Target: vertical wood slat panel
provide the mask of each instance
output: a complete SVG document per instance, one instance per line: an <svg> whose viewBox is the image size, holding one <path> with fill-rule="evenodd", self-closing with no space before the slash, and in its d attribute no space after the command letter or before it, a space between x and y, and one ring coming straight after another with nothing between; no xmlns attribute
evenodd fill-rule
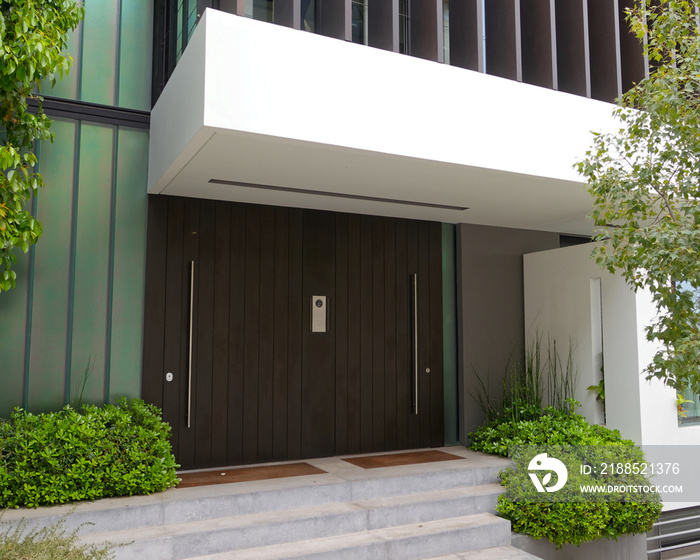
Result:
<svg viewBox="0 0 700 560"><path fill-rule="evenodd" d="M384 310L384 219L380 217L373 217L372 222L372 325L371 329L373 345L371 358L372 362L372 449L376 452L384 449L385 404L384 400L385 382L384 362L385 358L384 325L385 321Z"/></svg>
<svg viewBox="0 0 700 560"><path fill-rule="evenodd" d="M586 15L587 11L586 0L555 0L555 7L557 64L558 90L584 96L590 95L590 74Z"/></svg>
<svg viewBox="0 0 700 560"><path fill-rule="evenodd" d="M258 452L256 462L267 462L272 460L273 454L273 432L274 360L274 325L275 263L274 259L276 237L274 207L264 206L261 211L260 284L259 362L258 377Z"/></svg>
<svg viewBox="0 0 700 560"><path fill-rule="evenodd" d="M631 31L627 22L625 10L632 7L635 3L634 0L619 0L619 18L620 40L621 72L622 92L628 91L635 83L639 83L645 77L646 71L646 63L643 51L643 45Z"/></svg>
<svg viewBox="0 0 700 560"><path fill-rule="evenodd" d="M409 271L407 237L407 220L396 220L396 278L395 295L397 350L396 363L396 427L397 435L396 444L398 449L405 449L409 447L409 426L411 393L410 382L412 374L411 370L410 347L410 314L409 275L413 272Z"/></svg>
<svg viewBox="0 0 700 560"><path fill-rule="evenodd" d="M482 40L483 32L482 5L480 0L453 0L449 6L449 18L450 32L449 36L450 46L450 64L458 67L483 72L483 45Z"/></svg>
<svg viewBox="0 0 700 560"><path fill-rule="evenodd" d="M245 16L245 0L219 0L219 4L218 9L222 11L240 16Z"/></svg>
<svg viewBox="0 0 700 560"><path fill-rule="evenodd" d="M213 276L214 294L212 353L212 443L211 456L213 465L222 465L227 463L228 426L229 360L230 297L231 293L229 280L231 276L230 260L231 256L231 204L219 201L216 205L215 224L215 267Z"/></svg>
<svg viewBox="0 0 700 560"><path fill-rule="evenodd" d="M432 362L442 359L442 285L440 224L321 212L172 199L169 213L174 226L169 233L169 277L178 267L182 273L168 280L167 296L173 300L176 325L166 333L181 348L187 347L188 266L193 254L198 263L195 293L197 335L195 341L197 389L194 393L197 438L185 426L186 380L176 393L178 459L187 467L221 464L220 442L228 442L225 458L229 464L237 464L442 444L442 366ZM420 415L410 414L410 319L409 274L419 274ZM329 306L329 333L310 333L310 295L328 295ZM184 348L177 357L186 371L187 354ZM202 410L209 399L214 410ZM214 420L221 413L229 421ZM219 371L222 363L229 371Z"/></svg>
<svg viewBox="0 0 700 560"><path fill-rule="evenodd" d="M426 279L420 277L418 253L419 242L418 237L418 222L410 220L406 222L406 241L407 283L410 287L408 280L412 274L418 274L418 289ZM413 311L409 312L407 321L409 341L408 347L411 354L408 359L407 378L407 393L409 406L414 389L414 365L412 352L413 344L413 321L418 321L418 332L420 337L422 330L420 323L420 314L411 320ZM409 413L407 420L407 447L412 448L420 447L420 408L422 404L419 399L419 415ZM410 310L414 309L413 294L407 286L407 300ZM419 379L420 377L420 361L419 363Z"/></svg>
<svg viewBox="0 0 700 560"><path fill-rule="evenodd" d="M348 226L348 325L347 329L348 357L348 448L348 453L360 453L362 449L362 395L361 356L361 303L362 293L361 256L361 221L359 215L348 215Z"/></svg>
<svg viewBox="0 0 700 560"><path fill-rule="evenodd" d="M348 433L350 412L348 406L349 402L348 369L349 352L348 343L348 303L349 289L348 266L348 214L336 214L335 243L335 300L333 305L335 318L334 322L335 332L335 370L336 374L335 407L335 455L348 454Z"/></svg>
<svg viewBox="0 0 700 560"><path fill-rule="evenodd" d="M142 369L142 398L163 409L163 387L165 371L163 360L164 356L166 305L166 262L168 219L168 198L149 196L148 203L148 218L144 324L144 351Z"/></svg>
<svg viewBox="0 0 700 560"><path fill-rule="evenodd" d="M287 374L289 325L287 317L289 305L289 214L287 210L282 208L275 208L274 289L274 324L273 345L274 349L273 378L273 430L272 439L273 447L272 452L274 461L280 461L286 459L287 445L288 380Z"/></svg>
<svg viewBox="0 0 700 560"><path fill-rule="evenodd" d="M588 8L591 90L591 98L610 102L621 95L621 77L618 63L619 41L618 11L617 0L588 0Z"/></svg>
<svg viewBox="0 0 700 560"><path fill-rule="evenodd" d="M326 36L348 41L352 40L351 0L316 0L318 19L316 23L317 27L317 33Z"/></svg>
<svg viewBox="0 0 700 560"><path fill-rule="evenodd" d="M394 52L399 52L399 23L398 0L373 0L368 3L368 42L369 46L383 49Z"/></svg>
<svg viewBox="0 0 700 560"><path fill-rule="evenodd" d="M551 0L521 0L521 26L522 64L522 78L524 82L549 88L554 88L556 81L556 60L553 60L553 45L552 26L553 14L551 8Z"/></svg>
<svg viewBox="0 0 700 560"><path fill-rule="evenodd" d="M442 0L409 0L410 55L428 60L440 62L444 62L443 33Z"/></svg>
<svg viewBox="0 0 700 560"><path fill-rule="evenodd" d="M229 347L228 360L228 370L229 382L227 400L227 459L229 465L241 464L243 460L243 427L245 355L245 304L246 300L245 285L246 244L247 218L246 205L235 204L231 206L230 279L230 295L228 343Z"/></svg>
<svg viewBox="0 0 700 560"><path fill-rule="evenodd" d="M253 463L257 461L258 453L258 443L257 439L258 425L258 381L260 349L259 338L260 316L260 268L261 234L260 230L261 214L259 206L246 207L246 233L245 244L246 248L245 271L245 297L243 387L243 463Z"/></svg>
<svg viewBox="0 0 700 560"><path fill-rule="evenodd" d="M397 374L397 309L396 304L397 274L396 251L396 220L391 218L384 218L384 304L385 327L383 344L385 349L384 368L384 402L385 420L384 450L390 450L397 449L397 423L398 419L397 402L398 393Z"/></svg>
<svg viewBox="0 0 700 560"><path fill-rule="evenodd" d="M275 0L273 3L273 21L277 24L295 29L301 29L301 0Z"/></svg>
<svg viewBox="0 0 700 560"><path fill-rule="evenodd" d="M215 218L216 214L215 202L203 200L200 206L199 227L196 235L189 233L197 239L198 248L195 262L196 308L193 324L193 336L196 341L196 352L193 357L193 385L196 389L193 401L194 416L191 429L195 434L195 461L198 466L212 466L212 436L213 424L212 420L213 384L213 344L214 330L213 319L215 307L214 290L216 228Z"/></svg>
<svg viewBox="0 0 700 560"><path fill-rule="evenodd" d="M183 322L187 319L183 318L184 279L185 272L182 267L184 203L178 199L168 199L167 216L165 296L163 370L160 375L171 372L175 379L163 386L163 420L172 426L172 442L178 446L180 432L184 422L180 396L186 389L186 371L183 363L181 350ZM180 460L178 448L178 461Z"/></svg>
<svg viewBox="0 0 700 560"><path fill-rule="evenodd" d="M372 358L373 338L372 334L373 316L372 309L373 263L372 254L373 250L372 241L372 218L367 216L360 216L360 276L361 280L360 289L360 366L361 416L361 452L372 452L373 432L372 420L373 414L373 366Z"/></svg>
<svg viewBox="0 0 700 560"><path fill-rule="evenodd" d="M430 414L430 447L441 446L445 444L444 427L444 394L443 385L444 381L443 314L442 251L442 226L438 223L429 223L428 227L429 231L429 273L430 281L429 310L430 340L429 344L430 358L430 397L431 401Z"/></svg>
<svg viewBox="0 0 700 560"><path fill-rule="evenodd" d="M303 246L302 305L304 319L302 329L302 452L303 457L327 456L334 454L335 427L334 423L335 409L333 397L335 393L335 347L332 309L335 298L335 273L334 269L335 235L335 217L333 213L305 209L303 216ZM326 332L311 332L311 316L312 296L326 296Z"/></svg>
<svg viewBox="0 0 700 560"><path fill-rule="evenodd" d="M431 288L430 252L429 223L423 222L417 223L418 233L417 253L418 257L417 269L418 273L418 299L419 351L418 355L419 365L418 369L420 398L419 405L419 447L429 447L431 440L431 415L432 401L430 389L432 382L432 360L442 359L442 355L432 357L431 352L431 334L434 327L430 322L430 300Z"/></svg>
<svg viewBox="0 0 700 560"><path fill-rule="evenodd" d="M181 255L182 284L183 288L180 306L182 310L180 336L180 360L182 372L182 377L180 398L181 414L181 427L178 440L179 458L183 468L193 468L196 464L196 447L197 405L197 383L196 358L198 351L198 337L193 332L192 346L193 370L191 387L188 387L189 343L189 323L190 313L194 313L193 318L193 326L196 322L199 301L198 287L199 279L196 267L194 277L192 311L190 309L190 262L195 260L195 268L199 259L199 233L200 221L201 201L193 200L184 206L183 229L183 249ZM188 397L191 401L190 414L190 428L187 427L188 409L187 411Z"/></svg>
<svg viewBox="0 0 700 560"><path fill-rule="evenodd" d="M302 211L298 209L290 209L289 214L289 314L288 318L289 330L288 371L288 400L289 406L288 417L287 440L288 460L301 458L302 418L301 404L302 400L302 334L300 326L303 320L302 261L303 248L302 243L303 230Z"/></svg>
<svg viewBox="0 0 700 560"><path fill-rule="evenodd" d="M519 19L520 15L518 10L519 0L489 0L485 5L486 66L486 73L493 75L515 80L521 80L521 67Z"/></svg>

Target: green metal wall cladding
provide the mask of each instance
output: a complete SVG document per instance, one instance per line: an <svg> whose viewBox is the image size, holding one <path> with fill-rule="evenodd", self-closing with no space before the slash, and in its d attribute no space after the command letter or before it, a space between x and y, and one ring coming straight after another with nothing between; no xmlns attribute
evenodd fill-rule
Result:
<svg viewBox="0 0 700 560"><path fill-rule="evenodd" d="M148 131L126 127L100 124L79 120L54 119L55 141L38 146L39 166L46 185L34 202L45 233L27 255L18 255L16 290L0 294L0 417L7 416L16 405L35 411L55 410L73 399L80 388L88 363L91 371L82 394L84 402L104 402L122 396L140 396L147 197ZM43 95L140 110L150 110L152 0L86 0L86 19L71 37L68 51L75 61L69 75L53 88L44 84Z"/></svg>

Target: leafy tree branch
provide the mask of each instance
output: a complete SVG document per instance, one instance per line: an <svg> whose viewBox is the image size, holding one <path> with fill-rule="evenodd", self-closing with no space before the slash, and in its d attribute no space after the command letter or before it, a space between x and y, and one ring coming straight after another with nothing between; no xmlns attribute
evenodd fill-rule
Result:
<svg viewBox="0 0 700 560"><path fill-rule="evenodd" d="M604 242L594 253L597 264L613 273L620 273L633 288L650 290L658 312L656 320L646 328L647 339L658 344L658 350L646 370L647 378L660 378L681 392L689 386L700 392L700 137L700 20L697 1L661 0L652 4L639 0L627 14L631 28L642 43L650 63L649 76L622 96L614 113L621 125L616 133L594 135L593 145L577 168L585 178L594 201L591 217L596 227L596 240Z"/></svg>
<svg viewBox="0 0 700 560"><path fill-rule="evenodd" d="M15 287L16 274L12 268L16 261L15 249L20 249L27 253L30 245L36 243L42 232L41 224L28 209L31 196L36 195L43 182L41 175L35 171L37 159L32 150L35 141L53 140L53 133L49 130L51 122L42 109L41 98L37 93L43 79L53 84L69 70L71 59L62 52L66 47L68 33L75 29L84 15L84 7L71 0L0 0L0 242L0 293ZM39 101L39 109L35 114L28 110L28 98Z"/></svg>

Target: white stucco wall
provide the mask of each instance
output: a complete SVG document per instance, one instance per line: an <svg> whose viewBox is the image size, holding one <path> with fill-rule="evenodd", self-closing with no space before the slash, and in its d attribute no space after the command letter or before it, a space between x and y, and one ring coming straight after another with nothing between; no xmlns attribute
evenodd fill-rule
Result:
<svg viewBox="0 0 700 560"><path fill-rule="evenodd" d="M575 358L579 369L576 397L582 404L582 413L592 422L602 422L602 413L593 393L585 389L599 380L596 340L601 332L595 327L598 305L592 287L600 283L602 307L602 332L605 378L607 427L620 430L623 436L643 445L700 445L700 425L678 426L675 391L658 380L647 381L641 373L654 355L656 348L645 339L644 328L654 317L655 310L649 293L631 291L622 279L600 270L590 256L592 245L588 244L524 255L524 288L526 337L530 340L535 332L555 335L560 344L571 336L576 344Z"/></svg>

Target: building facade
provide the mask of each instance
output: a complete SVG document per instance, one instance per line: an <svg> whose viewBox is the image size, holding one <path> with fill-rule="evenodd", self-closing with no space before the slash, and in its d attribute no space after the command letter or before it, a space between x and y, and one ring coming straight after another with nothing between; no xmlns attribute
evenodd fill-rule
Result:
<svg viewBox="0 0 700 560"><path fill-rule="evenodd" d="M68 402L102 402L139 395L161 406L173 429L177 458L186 468L432 446L462 441L484 419L473 398L478 388L475 372L499 386L512 356L522 356L524 328L522 255L587 240L589 198L572 166L588 147L591 131L612 127L610 102L646 72L641 48L623 24L627 0L361 0L86 0L86 19L72 38L73 69L66 80L44 93L57 141L39 148L46 188L35 202L46 235L18 264L18 289L0 297L2 324L0 415L19 405L33 411L55 409Z"/></svg>

